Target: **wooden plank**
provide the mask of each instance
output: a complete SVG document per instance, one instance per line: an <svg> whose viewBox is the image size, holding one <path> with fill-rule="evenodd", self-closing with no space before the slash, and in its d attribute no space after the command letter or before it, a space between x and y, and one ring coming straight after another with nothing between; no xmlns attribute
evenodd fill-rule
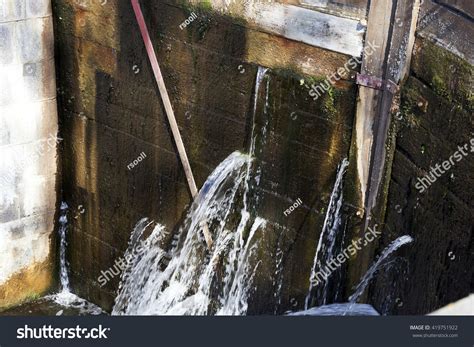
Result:
<svg viewBox="0 0 474 347"><path fill-rule="evenodd" d="M350 18L363 19L367 17L368 4L368 0L280 0L277 2L284 3L304 7L309 9L313 9L338 16Z"/></svg>
<svg viewBox="0 0 474 347"><path fill-rule="evenodd" d="M384 180L385 175L386 147L388 139L388 130L390 126L390 111L393 106L394 96L387 88L380 90L373 89L363 86L359 86L359 98L356 111L356 125L355 129L356 153L355 157L357 173L359 180L361 199L364 209L364 218L360 231L356 224L352 233L358 235L384 218L385 209L382 185L389 183ZM375 43L377 50L373 55L363 57L361 73L382 79L385 83L389 80L399 83L408 67L413 46L419 4L419 0L399 0L397 1L372 1L369 12L366 44ZM349 268L349 281L358 280L366 270L371 259L371 252L367 251L359 256L357 267L353 266ZM354 283L350 282L347 287L351 287ZM351 159L355 161L352 154Z"/></svg>
<svg viewBox="0 0 474 347"><path fill-rule="evenodd" d="M362 204L365 205L369 179L369 172L372 153L374 120L377 114L379 104L378 102L382 95L382 91L366 87L360 86L359 91L359 99L357 104L356 115L355 137L357 150L356 159L357 175L359 179L360 192ZM383 70L389 37L390 22L392 11L392 1L375 1L371 3L368 20L368 24L366 38L366 46L370 43L374 43L378 46L373 54L363 56L361 70L361 74L383 78Z"/></svg>
<svg viewBox="0 0 474 347"><path fill-rule="evenodd" d="M286 4L250 1L245 1L227 4L224 0L212 1L213 9L224 14L245 19L250 27L257 30L277 35L314 46L357 57L361 55L363 44L363 37L365 33L365 26L361 25L359 20L340 17L296 6Z"/></svg>
<svg viewBox="0 0 474 347"><path fill-rule="evenodd" d="M412 1L402 0L397 2L388 51L388 56L383 79L392 81L397 84L408 75L409 67L414 44L416 24L418 16L420 4L419 0ZM385 168L386 156L386 143L391 120L390 115L394 95L385 89L380 102L379 115L375 120L374 127L374 141L371 156L367 202L367 207L368 213L377 206Z"/></svg>

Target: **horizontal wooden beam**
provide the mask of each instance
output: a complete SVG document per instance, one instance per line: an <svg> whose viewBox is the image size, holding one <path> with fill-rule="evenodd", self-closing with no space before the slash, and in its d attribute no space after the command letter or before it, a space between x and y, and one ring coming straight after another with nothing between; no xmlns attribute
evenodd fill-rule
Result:
<svg viewBox="0 0 474 347"><path fill-rule="evenodd" d="M223 14L244 19L251 28L297 41L313 46L319 47L336 52L357 57L361 56L363 45L363 37L367 28L356 19L344 18L310 9L287 4L247 1L240 1L229 4L223 0L212 2L212 8ZM188 0L192 3L199 4L198 0Z"/></svg>
<svg viewBox="0 0 474 347"><path fill-rule="evenodd" d="M277 0L277 2L295 5L308 8L309 9L316 9L319 11L332 14L337 16L348 17L346 18L364 19L367 17L368 7L368 0Z"/></svg>

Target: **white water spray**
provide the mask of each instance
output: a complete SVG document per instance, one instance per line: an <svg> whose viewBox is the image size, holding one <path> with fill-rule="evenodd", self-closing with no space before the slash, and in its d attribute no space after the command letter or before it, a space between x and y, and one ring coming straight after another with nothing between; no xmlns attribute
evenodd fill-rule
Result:
<svg viewBox="0 0 474 347"><path fill-rule="evenodd" d="M395 240L388 246L384 250L381 255L373 265L369 269L363 277L357 287L355 291L349 298L349 303L356 303L357 299L363 294L368 284L374 275L380 267L385 259L402 246L413 241L412 237L408 235L405 235L400 237Z"/></svg>
<svg viewBox="0 0 474 347"><path fill-rule="evenodd" d="M59 293L48 296L45 298L53 301L62 306L71 308L77 310L79 314L87 314L96 315L104 313L101 308L79 297L71 292L69 277L68 263L66 258L67 240L68 220L67 218L68 206L66 202L62 202L60 206L59 228L60 246L59 252L60 258L60 280L61 288Z"/></svg>
<svg viewBox="0 0 474 347"><path fill-rule="evenodd" d="M260 218L256 219L247 236L244 228L231 231L232 226L231 216L236 213L235 198L242 187L246 176L244 167L248 160L248 156L235 151L220 164L208 178L178 232L182 237L174 251L170 254L171 260L163 270L160 265L165 252L159 245L164 232L163 226L157 226L146 240L142 240L144 220L140 221L132 234L127 254L135 251L140 244L140 251L136 253L130 267L123 275L119 293L112 314L171 315L245 314L247 307L247 298L255 270L258 265L251 262L258 243L256 235L266 222ZM207 256L208 249L199 238L200 224L201 220L206 220L214 234L215 244Z"/></svg>
<svg viewBox="0 0 474 347"><path fill-rule="evenodd" d="M334 251L336 241L336 237L341 225L341 209L343 201L343 178L349 163L346 157L339 166L334 187L332 191L323 226L320 236L315 255L311 272L308 293L305 300L305 310L307 310L313 298L313 293L315 288L316 276L323 263L327 262L334 257ZM327 288L328 282L325 280L321 299L323 304L325 304L327 300Z"/></svg>
<svg viewBox="0 0 474 347"><path fill-rule="evenodd" d="M251 218L249 201L256 201L252 195L251 182L254 178L257 185L259 180L258 169L254 170L257 174L252 173L253 156L255 155L257 141L264 141L266 133L266 125L258 135L256 129L256 117L259 91L267 69L259 66L256 77L252 113L252 130L250 140L249 155L234 152L219 165L207 179L177 234L181 238L173 241L175 246L170 252L171 261L163 270L160 264L165 252L156 242L147 240L159 240L164 230L162 226L157 226L146 241L138 241L143 251L136 255L129 269L124 274L112 314L153 314L198 315L216 314L227 315L241 315L246 313L248 307L247 302L255 273L259 263L255 256L260 238L256 236L267 222L259 217ZM205 248L199 237L200 222L206 221L214 234L215 244L210 251ZM131 237L136 240L142 238L143 226L138 225ZM128 254L136 248L136 241L129 243ZM268 84L264 110L268 108ZM241 209L236 204L236 197L241 197ZM239 215L237 226L235 220L235 215Z"/></svg>

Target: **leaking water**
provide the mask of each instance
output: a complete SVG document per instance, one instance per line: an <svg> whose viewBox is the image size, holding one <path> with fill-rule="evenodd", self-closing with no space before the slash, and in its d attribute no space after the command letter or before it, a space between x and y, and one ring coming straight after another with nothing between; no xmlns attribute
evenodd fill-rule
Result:
<svg viewBox="0 0 474 347"><path fill-rule="evenodd" d="M266 123L258 134L256 128L256 116L259 91L267 69L259 67L256 75L252 113L252 129L248 155L237 152L230 154L209 176L189 210L177 233L172 248L168 252L170 261L166 266L162 266L162 259L167 252L160 246L164 230L163 226L157 226L146 240L142 238L144 221L140 221L132 234L127 253L135 252L132 263L122 276L119 292L114 305L113 314L153 314L196 315L218 314L229 315L241 315L246 313L248 307L247 300L252 289L253 278L259 264L256 254L260 238L256 236L263 231L266 221L258 216L252 216L255 200L254 192L259 183L259 171L253 165L258 143L263 143L266 135ZM208 224L215 240L212 249L208 250L200 239L200 230L203 220ZM268 107L268 81L267 86L264 113Z"/></svg>
<svg viewBox="0 0 474 347"><path fill-rule="evenodd" d="M405 235L398 238L385 248L380 256L368 270L362 278L355 291L349 298L349 302L345 303L337 303L310 308L306 308L302 311L292 312L288 315L309 315L320 316L329 315L333 316L348 315L380 315L371 305L365 304L360 304L356 303L357 299L363 294L368 284L378 270L384 265L384 261L394 252L403 245L413 241L412 237L408 235Z"/></svg>
<svg viewBox="0 0 474 347"><path fill-rule="evenodd" d="M341 225L341 209L343 201L343 178L349 163L345 157L339 166L334 187L332 191L323 226L320 236L315 255L311 272L308 293L305 300L305 309L309 308L313 300L320 301L323 305L327 303L328 297L328 277L319 292L315 286L317 273L322 269L322 264L325 264L335 257L335 253L339 250L335 248L337 238Z"/></svg>
<svg viewBox="0 0 474 347"><path fill-rule="evenodd" d="M257 247L256 235L265 224L264 219L256 218L247 234L245 228L235 228L232 217L236 211L236 198L243 185L246 175L244 168L248 160L248 156L235 151L220 164L208 178L198 197L191 207L178 233L183 237L170 255L171 260L163 270L159 264L166 251L158 245L162 239L164 231L163 226L157 226L146 240L142 239L145 221L140 221L132 234L127 253L135 252L130 267L123 274L118 296L112 314L156 314L167 315L245 314L247 307L247 300L253 276L258 264L251 261ZM209 251L199 237L200 224L204 219L213 231L215 240L213 248Z"/></svg>
<svg viewBox="0 0 474 347"><path fill-rule="evenodd" d="M257 188L260 182L261 170L258 162L254 158L258 157L266 140L268 121L269 99L268 95L270 78L267 78L262 126L257 130L256 122L259 91L265 76L267 69L258 67L251 113L252 125L248 154L234 152L218 165L207 179L195 200L189 208L185 217L169 243L168 233L162 225L156 225L150 235L146 236L146 228L153 223L145 218L138 222L131 235L125 257L132 260L122 274L121 281L112 314L167 315L242 315L247 313L249 299L255 288L254 278L261 262L259 251L266 221L255 214L258 199ZM342 246L341 228L342 220L341 210L343 201L343 179L349 162L345 158L339 166L313 263L308 292L305 302L306 314L337 314L341 312L357 314L378 314L370 306L353 304L361 294L380 263L393 251L408 241L402 238L397 240L382 255L364 277L353 296L354 302L342 304L325 305L334 298L329 297L328 281L315 287L316 274L323 264L332 259ZM275 258L275 271L272 276L276 311L279 305L283 281L283 253L279 240ZM209 250L201 238L202 223L206 223L213 234L214 244ZM315 303L322 303L320 307L307 309ZM332 283L338 276L332 276Z"/></svg>
<svg viewBox="0 0 474 347"><path fill-rule="evenodd" d="M368 284L374 275L380 268L384 261L388 257L399 248L405 244L410 243L414 240L410 235L405 235L400 237L393 241L390 245L385 248L378 259L373 264L362 278L355 291L349 298L349 303L355 303L359 297L363 294Z"/></svg>
<svg viewBox="0 0 474 347"><path fill-rule="evenodd" d="M62 202L60 206L59 227L60 249L59 248L60 260L60 272L59 274L61 287L59 293L48 296L45 298L55 302L60 305L78 310L78 314L90 314L95 315L103 313L102 309L95 305L79 297L71 292L69 278L68 263L66 258L67 240L68 221L67 216L68 210L68 206L66 202Z"/></svg>

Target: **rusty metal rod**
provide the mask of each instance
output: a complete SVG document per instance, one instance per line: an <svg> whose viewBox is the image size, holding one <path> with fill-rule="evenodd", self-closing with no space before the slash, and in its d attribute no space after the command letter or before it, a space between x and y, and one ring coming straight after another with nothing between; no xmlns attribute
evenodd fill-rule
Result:
<svg viewBox="0 0 474 347"><path fill-rule="evenodd" d="M174 139L179 155L186 177L191 194L194 200L197 197L198 191L191 168L182 139L179 130L163 77L156 56L149 34L138 0L131 0L132 5L148 55L149 59L159 90ZM204 220L201 225L206 243L209 248L211 248L213 243L212 238L207 224Z"/></svg>

